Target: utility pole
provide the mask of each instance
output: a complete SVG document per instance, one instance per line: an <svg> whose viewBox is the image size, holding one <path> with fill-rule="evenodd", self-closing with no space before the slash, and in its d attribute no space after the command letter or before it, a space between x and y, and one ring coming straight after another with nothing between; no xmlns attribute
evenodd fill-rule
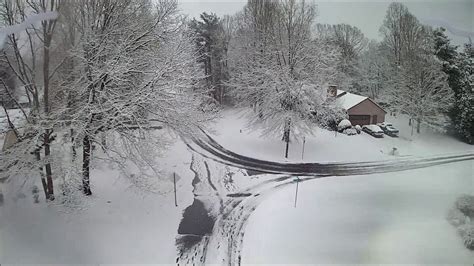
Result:
<svg viewBox="0 0 474 266"><path fill-rule="evenodd" d="M296 191L295 196L294 207L296 208L297 201L298 191L299 177L296 177Z"/></svg>
<svg viewBox="0 0 474 266"><path fill-rule="evenodd" d="M302 161L304 157L305 143L305 136L303 139L302 155Z"/></svg>

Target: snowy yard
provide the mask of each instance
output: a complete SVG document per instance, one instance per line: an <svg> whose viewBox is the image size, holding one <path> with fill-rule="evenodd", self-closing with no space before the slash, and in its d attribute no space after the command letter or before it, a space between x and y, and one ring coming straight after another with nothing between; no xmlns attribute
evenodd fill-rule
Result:
<svg viewBox="0 0 474 266"><path fill-rule="evenodd" d="M299 184L298 203L294 209L295 183L270 193L259 204L247 222L242 251L242 263L469 263L474 261L474 253L464 248L456 231L445 219L446 213L460 194L474 192L473 161L467 161L402 172L312 180ZM177 141L165 155L162 164L168 175L174 171L181 177L178 182L178 207L174 207L174 199L170 178L165 178L162 195L144 193L133 187L129 180L121 177L118 171L109 169L104 164L92 173L94 196L80 200L80 209L72 209L59 205L33 204L31 194L6 193L5 205L0 208L0 262L10 263L175 263L177 252L175 241L183 210L193 202L192 183L194 175L190 169L191 153L181 141ZM442 135L427 133L410 141L400 120L393 120L394 125L402 129L402 137L377 139L366 134L347 136L319 129L315 136L306 138L305 161L373 160L394 159L386 153L394 146L399 148L401 155L413 156L437 153L472 151L472 147ZM283 145L279 138L267 139L258 138L258 133L248 134L244 127L244 122L234 110L227 110L214 127L217 141L228 149L253 157L283 162ZM290 147L290 161L301 161L301 143L292 143ZM253 178L237 175L235 185L245 187L265 177ZM208 160L214 180L222 179L223 166ZM209 262L217 262L208 257Z"/></svg>
<svg viewBox="0 0 474 266"><path fill-rule="evenodd" d="M180 265L303 264L337 263L342 264L472 264L474 260L474 63L474 51L469 30L472 15L467 1L438 5L437 0L422 1L362 3L328 3L294 0L238 0L225 3L175 0L77 1L30 0L0 2L0 179L0 264L155 264ZM425 17L428 9L442 24ZM338 127L343 133L327 130Z"/></svg>
<svg viewBox="0 0 474 266"><path fill-rule="evenodd" d="M295 186L286 187L273 195L259 206L249 219L243 246L243 263L283 263L293 264L316 263L393 263L397 264L414 263L432 264L437 263L455 264L460 263L472 264L474 253L465 248L455 230L445 219L446 213L460 193L473 193L474 183L472 175L472 161L411 171L376 175L316 180L299 185L297 207L294 209Z"/></svg>
<svg viewBox="0 0 474 266"><path fill-rule="evenodd" d="M393 159L394 157L389 154L393 147L397 148L400 156L415 156L441 154L455 152L473 151L473 147L457 140L444 135L427 131L420 135L412 135L407 120L402 117L394 117L387 115L386 121L391 123L400 130L400 137L394 138L386 135L382 139L375 138L363 132L359 135L350 136L332 131L316 128L313 136L306 136L304 157L301 161L303 142L301 138L290 143L288 160L284 158L285 143L280 141L281 135L267 138L260 138L261 132L247 128L242 110L231 109L224 112L224 118L214 127L219 129L215 136L216 140L227 148L237 153L256 158L274 161L307 162L353 161L355 157L359 161Z"/></svg>

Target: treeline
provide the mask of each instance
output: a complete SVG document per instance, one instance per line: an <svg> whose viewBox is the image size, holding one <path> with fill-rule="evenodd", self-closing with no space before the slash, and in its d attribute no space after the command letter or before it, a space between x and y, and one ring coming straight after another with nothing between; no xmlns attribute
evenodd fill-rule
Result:
<svg viewBox="0 0 474 266"><path fill-rule="evenodd" d="M311 130L313 122L324 126L332 119L341 115L325 101L314 99L314 88L331 82L343 89L369 96L385 106L392 113L401 113L407 115L412 126L419 133L422 124L438 130L447 130L469 143L473 143L473 120L472 61L473 55L472 44L468 43L461 49L451 44L443 28L434 29L422 23L401 3L390 3L380 30L382 41L368 40L358 28L347 24L330 25L317 23L317 6L311 2L288 0L271 0L257 1L249 0L244 9L233 16L220 18L213 14L202 14L201 18L193 20L192 25L202 40L197 44L207 65L208 87L214 91L214 98L221 103L224 98L239 105L252 106L254 111L249 113L249 121L255 126L263 126L267 133L282 133L288 137L290 131L302 135ZM319 114L316 117L307 113Z"/></svg>

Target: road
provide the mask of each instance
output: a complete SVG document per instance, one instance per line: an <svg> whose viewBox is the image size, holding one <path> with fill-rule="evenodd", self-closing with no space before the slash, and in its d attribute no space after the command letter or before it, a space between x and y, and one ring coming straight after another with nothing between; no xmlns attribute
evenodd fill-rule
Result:
<svg viewBox="0 0 474 266"><path fill-rule="evenodd" d="M393 172L422 168L437 165L474 159L474 153L448 154L425 157L412 157L408 158L379 161L340 163L283 163L261 160L241 155L228 150L215 141L212 137L203 132L202 137L193 139L193 142L187 142L188 147L195 152L207 158L223 164L240 168L257 171L264 173L281 174L286 174L294 176L317 176L321 177L332 176L343 176L369 174Z"/></svg>
<svg viewBox="0 0 474 266"><path fill-rule="evenodd" d="M453 154L424 157L415 157L382 161L337 163L283 163L260 160L238 154L226 149L218 143L210 136L203 132L203 136L186 142L188 146L194 153L190 169L195 175L193 182L195 198L193 204L186 209L179 228L176 242L178 249L177 265L192 264L198 265L208 263L239 265L241 260L241 249L245 232L245 226L250 215L265 198L281 188L300 182L304 182L321 178L351 176L403 171L469 160L474 160L474 153ZM211 163L216 164L221 164L247 170L248 173L262 173L261 178L252 179L251 185L242 188L236 187L228 188L222 180L222 173L212 173ZM251 176L245 176L250 180Z"/></svg>

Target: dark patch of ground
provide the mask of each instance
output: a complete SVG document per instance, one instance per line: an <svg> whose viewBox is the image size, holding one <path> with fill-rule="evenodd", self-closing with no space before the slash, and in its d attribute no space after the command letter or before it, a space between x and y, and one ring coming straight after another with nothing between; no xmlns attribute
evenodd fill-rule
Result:
<svg viewBox="0 0 474 266"><path fill-rule="evenodd" d="M255 170L248 169L246 170L248 175L250 176L259 175L266 174L263 172Z"/></svg>
<svg viewBox="0 0 474 266"><path fill-rule="evenodd" d="M197 244L202 240L203 236L191 235L183 235L176 239L176 244L180 249L184 250L192 248L193 246Z"/></svg>
<svg viewBox="0 0 474 266"><path fill-rule="evenodd" d="M178 230L178 234L189 234L199 236L210 235L213 229L215 221L213 217L210 216L203 204L200 200L194 198L193 204L186 208L183 214L183 218L180 223Z"/></svg>

